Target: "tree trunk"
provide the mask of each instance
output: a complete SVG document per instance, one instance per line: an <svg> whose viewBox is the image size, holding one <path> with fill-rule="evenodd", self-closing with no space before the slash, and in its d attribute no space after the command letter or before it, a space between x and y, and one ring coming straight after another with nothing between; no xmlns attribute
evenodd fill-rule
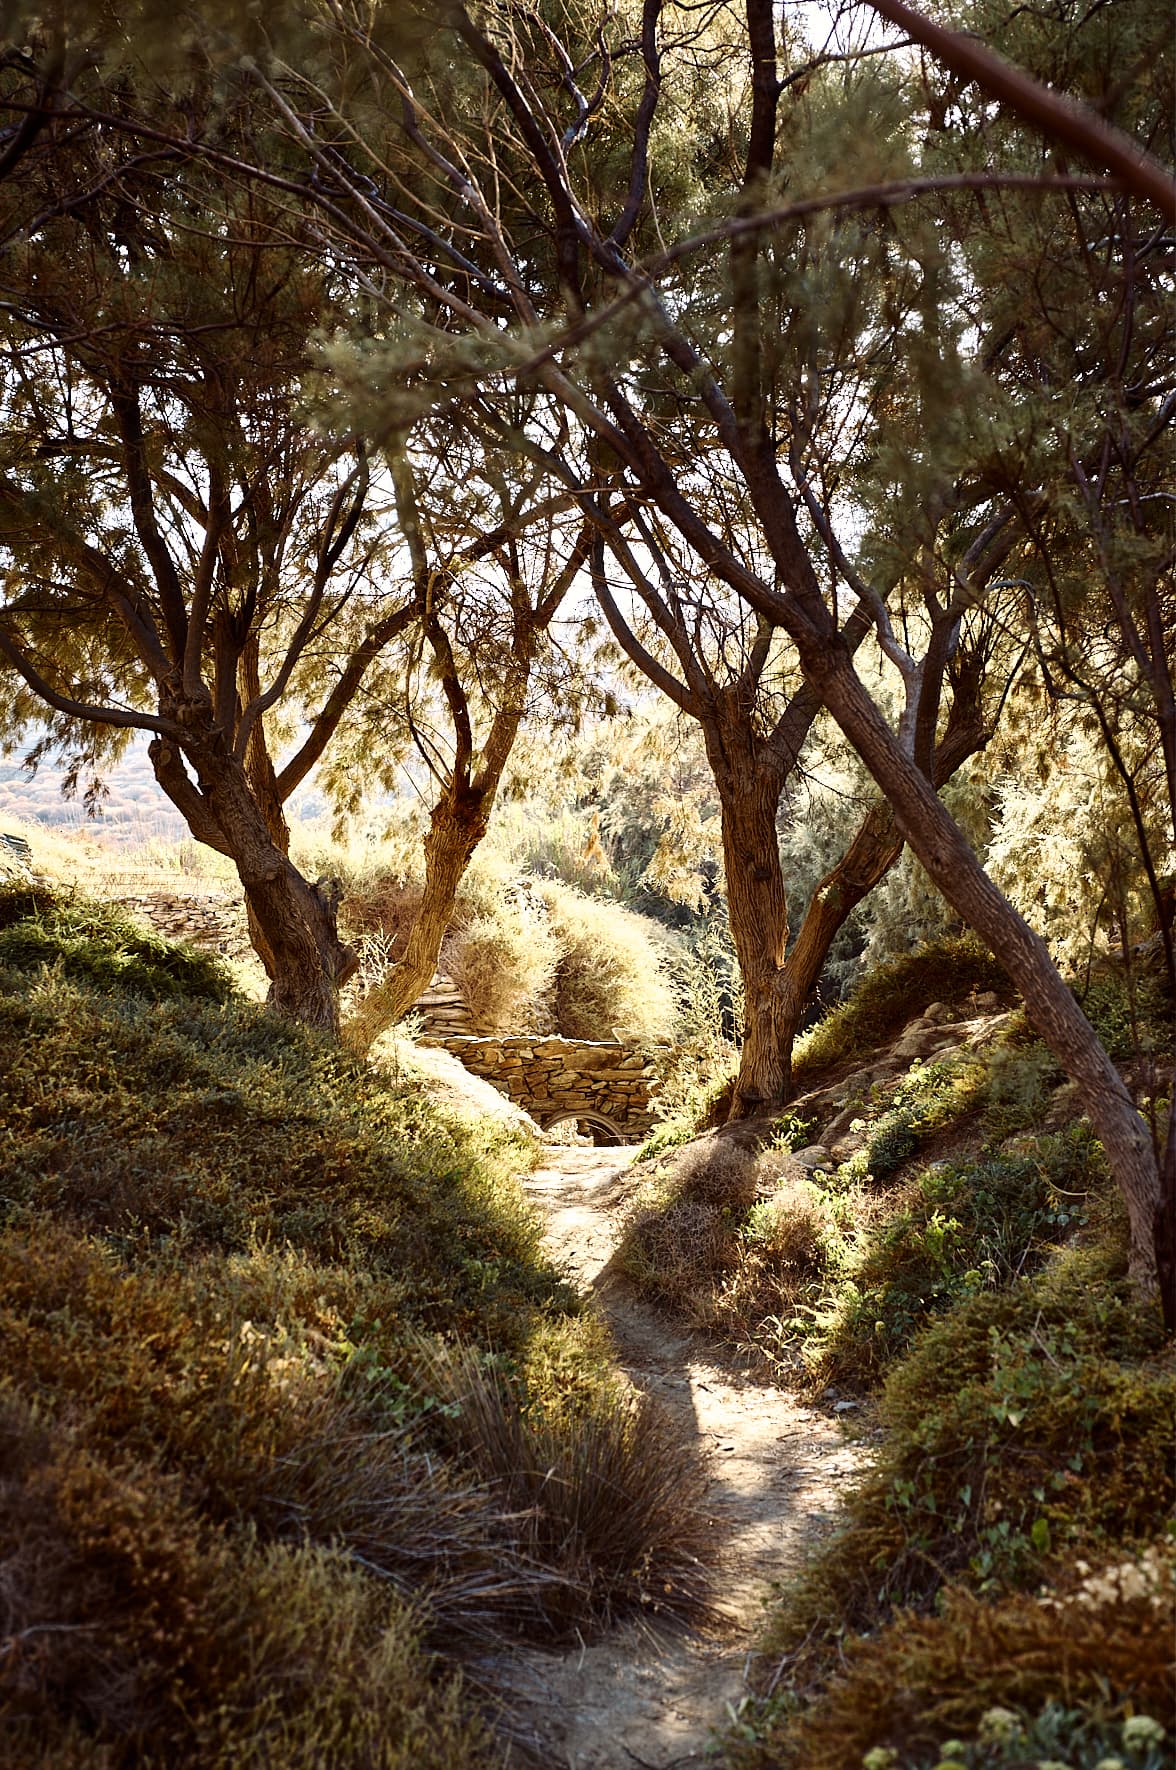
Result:
<svg viewBox="0 0 1176 1770"><path fill-rule="evenodd" d="M744 989L744 1037L730 1115L732 1119L756 1117L781 1101L787 1082L777 1025L779 1004L777 981L789 933L786 894L781 866L776 821L783 780L782 770L757 742L749 721L723 717L724 707L717 718L702 721L707 752L719 797L729 920Z"/></svg>
<svg viewBox="0 0 1176 1770"><path fill-rule="evenodd" d="M411 928L404 956L388 976L368 992L344 1031L348 1043L361 1052L367 1052L376 1038L405 1015L432 981L444 937L452 920L458 889L473 853L487 831L493 794L475 786L457 787L451 786L432 810L429 834L425 838L425 885L421 903Z"/></svg>
<svg viewBox="0 0 1176 1770"><path fill-rule="evenodd" d="M339 1034L338 991L358 964L354 950L340 940L337 928L338 890L328 884L311 884L299 874L273 836L241 762L232 756L218 732L201 733L184 742L184 753L196 774L198 785L191 780L174 748L158 739L150 748L157 779L184 815L194 837L232 858L244 889L251 930L270 979L269 1004L288 1018Z"/></svg>
<svg viewBox="0 0 1176 1770"><path fill-rule="evenodd" d="M819 883L807 909L796 940L779 973L776 986L777 999L776 1028L784 1085L781 1106L792 1097L792 1052L800 1024L809 1005L834 940L850 913L881 881L900 856L903 845L888 804L873 806L859 827L848 850Z"/></svg>
<svg viewBox="0 0 1176 1770"><path fill-rule="evenodd" d="M1083 1103L1097 1131L1127 1207L1130 1225L1132 1274L1141 1282L1154 1287L1156 1276L1155 1228L1160 1192L1156 1157L1149 1133L1117 1071L1050 958L1047 948L989 878L931 785L912 760L903 753L841 646L827 638L815 641L810 628L795 631L805 671L817 687L830 713L858 752L893 809L899 829L948 902L991 947L1022 994L1029 1019L1062 1066L1083 1091Z"/></svg>

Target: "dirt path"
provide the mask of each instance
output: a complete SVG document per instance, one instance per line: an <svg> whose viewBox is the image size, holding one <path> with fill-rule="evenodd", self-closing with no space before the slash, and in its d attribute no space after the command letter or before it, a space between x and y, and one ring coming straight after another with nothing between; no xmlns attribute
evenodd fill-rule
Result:
<svg viewBox="0 0 1176 1770"><path fill-rule="evenodd" d="M771 1584L794 1571L808 1543L831 1521L840 1484L854 1471L862 1453L843 1439L835 1422L799 1404L791 1395L720 1366L703 1341L673 1331L662 1317L639 1303L609 1267L628 1190L632 1149L555 1148L525 1183L548 1218L548 1247L584 1288L593 1290L614 1334L623 1364L636 1386L657 1396L681 1426L684 1439L708 1452L721 1574L718 1584L722 1624L716 1634L704 1639L634 1624L618 1629L602 1642L563 1654L526 1654L543 1761L556 1770L688 1770L710 1762L707 1746L744 1697L754 1637Z"/></svg>

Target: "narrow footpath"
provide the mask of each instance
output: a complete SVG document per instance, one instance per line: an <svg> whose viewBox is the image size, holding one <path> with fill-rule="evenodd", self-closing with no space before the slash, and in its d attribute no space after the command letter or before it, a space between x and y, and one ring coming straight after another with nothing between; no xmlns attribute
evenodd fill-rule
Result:
<svg viewBox="0 0 1176 1770"><path fill-rule="evenodd" d="M550 1148L543 1165L526 1178L527 1189L546 1215L548 1248L581 1287L593 1293L614 1336L622 1364L636 1387L657 1397L681 1429L683 1442L704 1452L711 1474L709 1494L716 1525L718 1627L704 1637L632 1623L612 1631L604 1640L560 1654L531 1651L523 1656L542 1762L559 1770L687 1770L713 1763L713 1735L727 1725L746 1694L756 1635L772 1585L795 1571L807 1547L833 1520L840 1485L857 1469L862 1452L844 1439L835 1421L719 1359L702 1338L675 1331L665 1318L639 1301L610 1266L632 1180L628 1173L634 1149Z"/></svg>

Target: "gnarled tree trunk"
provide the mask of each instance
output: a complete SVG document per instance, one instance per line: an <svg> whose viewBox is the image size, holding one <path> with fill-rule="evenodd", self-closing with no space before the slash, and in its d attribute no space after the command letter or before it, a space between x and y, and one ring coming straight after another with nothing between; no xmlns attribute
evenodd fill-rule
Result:
<svg viewBox="0 0 1176 1770"><path fill-rule="evenodd" d="M334 886L306 881L290 861L254 793L244 764L234 756L208 719L199 730L189 716L183 752L160 738L151 743L150 753L157 780L186 819L194 837L232 858L244 889L251 933L270 980L269 1003L278 1013L337 1036L339 1029L339 989L358 966L354 950L339 938L337 926L339 895ZM183 764L185 758L197 778L194 783Z"/></svg>

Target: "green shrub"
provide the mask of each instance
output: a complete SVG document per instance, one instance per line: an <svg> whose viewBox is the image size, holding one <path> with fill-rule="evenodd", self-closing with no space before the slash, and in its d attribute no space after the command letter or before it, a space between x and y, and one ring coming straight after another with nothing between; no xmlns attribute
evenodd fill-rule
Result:
<svg viewBox="0 0 1176 1770"><path fill-rule="evenodd" d="M72 981L89 984L106 992L130 992L154 1001L183 997L224 1003L234 994L230 975L217 957L187 945L176 944L138 924L116 907L54 893L47 887L0 885L0 965L29 973L47 968Z"/></svg>
<svg viewBox="0 0 1176 1770"><path fill-rule="evenodd" d="M995 957L972 935L937 941L870 971L846 1001L834 1009L798 1040L794 1060L794 1079L806 1081L819 1072L867 1053L898 1031L914 1015L933 1001L962 1002L970 993L995 991L1007 1005L1016 1000L1015 992Z"/></svg>
<svg viewBox="0 0 1176 1770"><path fill-rule="evenodd" d="M1091 1191L1105 1184L1105 1163L1086 1126L1078 1125L1068 1132L1033 1139L1023 1155L985 1151L978 1156L934 1163L912 1177L895 1206L860 1230L840 1269L840 1284L821 1301L809 1331L806 1353L812 1381L856 1387L873 1382L906 1347L919 1327L965 1297L1007 1285L1018 1272L1030 1271L1086 1217Z"/></svg>
<svg viewBox="0 0 1176 1770"><path fill-rule="evenodd" d="M771 1701L749 1711L730 1752L740 1766L841 1770L877 1747L879 1764L930 1770L945 1739L975 1731L985 1710L997 1704L1019 1708L1028 1731L1051 1698L1080 1713L1067 1727L1074 1740L1109 1739L1133 1707L1165 1715L1171 1702L1172 1569L1170 1548L1151 1549L1166 1533L1176 1487L1170 1452L1176 1368L1156 1310L1145 1309L1126 1280L1121 1250L1068 1249L1036 1276L964 1301L924 1332L890 1374L876 1412L883 1433L872 1464L845 1498L844 1522L785 1596L765 1642L765 1682L775 1687Z"/></svg>
<svg viewBox="0 0 1176 1770"><path fill-rule="evenodd" d="M1126 975L1120 966L1100 971L1078 995L1084 1011L1109 1055L1118 1060L1124 1060L1138 1053L1172 1049L1172 1002L1160 979L1148 973Z"/></svg>
<svg viewBox="0 0 1176 1770"><path fill-rule="evenodd" d="M1141 1310L1116 1251L1068 1249L1034 1278L962 1301L945 1319L930 1326L890 1374L877 1405L887 1438L874 1466L847 1501L845 1529L815 1564L783 1630L789 1636L801 1617L838 1617L853 1627L868 1627L898 1605L929 1600L945 1579L965 1575L978 1591L1028 1583L1069 1545L1146 1540L1163 1528L1176 1491L1168 1450L1176 1378L1170 1349L1164 1350L1158 1311Z"/></svg>

